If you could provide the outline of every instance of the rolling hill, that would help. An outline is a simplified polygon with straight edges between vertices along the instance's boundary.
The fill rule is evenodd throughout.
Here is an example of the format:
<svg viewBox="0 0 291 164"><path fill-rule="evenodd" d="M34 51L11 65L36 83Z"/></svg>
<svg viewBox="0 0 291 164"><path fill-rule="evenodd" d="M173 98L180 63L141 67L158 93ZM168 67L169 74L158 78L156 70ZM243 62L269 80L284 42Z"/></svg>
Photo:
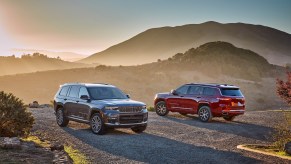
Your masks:
<svg viewBox="0 0 291 164"><path fill-rule="evenodd" d="M200 24L194 24L172 27L165 27L149 29L119 44L113 46L101 52L92 55L79 61L85 63L99 63L109 65L130 65L143 64L157 61L157 59L166 59L173 54L179 53L208 42L221 41L229 42L239 47L251 50L261 55L269 61L270 63L282 66L291 61L291 35L273 28L257 25L238 23L223 24L215 22L208 22Z"/></svg>
<svg viewBox="0 0 291 164"><path fill-rule="evenodd" d="M280 73L286 73L283 68L269 64L266 59L251 51L244 49L238 48L229 43L223 42L211 42L189 50L184 53L179 53L168 59L148 64L136 66L109 66L101 65L89 68L81 68L40 72L17 75L5 76L0 77L0 90L13 93L28 103L36 100L42 103L47 103L51 100L61 84L71 82L88 82L92 83L97 82L109 83L118 86L127 93L131 94L132 98L145 102L150 106L152 106L154 95L159 92L167 92L185 83L206 83L204 82L215 83L232 84L240 86L243 92L246 97L248 110L264 109L282 105L282 103L276 95L275 88L276 77L280 76Z"/></svg>
<svg viewBox="0 0 291 164"><path fill-rule="evenodd" d="M24 55L20 58L13 56L4 57L0 57L0 76L7 75L25 73L27 73L39 71L53 70L66 69L74 68L89 67L93 65L84 64L80 63L75 63L64 61L60 59L54 58L50 58L45 55L37 53L32 54L34 55Z"/></svg>

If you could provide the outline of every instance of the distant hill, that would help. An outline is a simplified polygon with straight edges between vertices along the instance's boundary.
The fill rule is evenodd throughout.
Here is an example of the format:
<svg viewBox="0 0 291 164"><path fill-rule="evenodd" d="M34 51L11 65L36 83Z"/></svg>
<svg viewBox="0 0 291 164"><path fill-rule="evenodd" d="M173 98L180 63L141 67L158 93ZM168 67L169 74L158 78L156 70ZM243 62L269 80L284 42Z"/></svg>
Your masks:
<svg viewBox="0 0 291 164"><path fill-rule="evenodd" d="M142 64L157 61L157 59L166 59L172 55L180 52L184 52L189 49L203 44L208 42L221 41L229 42L238 47L239 47L251 50L261 55L269 61L270 63L283 66L289 61L291 61L291 35L273 28L257 25L238 23L223 24L215 22L207 22L200 24L194 24L172 27L165 27L149 29L119 44L113 46L101 52L92 55L80 61L86 63L99 63L109 65L131 65Z"/></svg>
<svg viewBox="0 0 291 164"><path fill-rule="evenodd" d="M153 99L156 93L161 92L168 92L185 83L214 83L231 84L240 86L247 101L247 110L254 110L277 107L283 104L276 94L275 86L277 77L282 73L286 74L283 68L269 64L266 59L251 51L244 49L238 48L229 43L223 42L211 42L200 46L197 48L193 48L184 53L179 53L168 59L148 64L136 66L109 66L101 65L96 67L59 70L40 72L18 75L0 77L0 90L13 93L17 96L21 98L27 103L37 100L41 103L47 103L51 100L61 84L72 82L88 82L92 83L97 82L109 83L118 86L125 92L130 94L134 99L146 102L149 106L153 106Z"/></svg>
<svg viewBox="0 0 291 164"><path fill-rule="evenodd" d="M49 57L52 58L56 58L58 57L65 61L67 61L74 62L82 59L87 57L88 56L72 52L56 52L44 50L40 50L26 49L14 49L10 52L13 54L23 55L24 54L30 54L37 53L44 54Z"/></svg>
<svg viewBox="0 0 291 164"><path fill-rule="evenodd" d="M92 65L90 65L85 64L68 62L57 58L50 58L45 55L39 53L35 53L32 55L24 55L20 58L13 56L4 57L0 57L0 76L7 75L25 73L27 73L39 71L53 70L64 69L75 68L88 67Z"/></svg>

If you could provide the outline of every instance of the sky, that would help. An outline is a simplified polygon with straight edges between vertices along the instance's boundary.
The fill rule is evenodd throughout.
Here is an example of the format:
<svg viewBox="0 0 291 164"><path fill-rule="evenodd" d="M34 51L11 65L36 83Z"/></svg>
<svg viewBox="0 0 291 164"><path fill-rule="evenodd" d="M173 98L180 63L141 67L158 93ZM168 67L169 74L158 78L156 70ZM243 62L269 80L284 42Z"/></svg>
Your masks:
<svg viewBox="0 0 291 164"><path fill-rule="evenodd" d="M258 24L278 29L291 34L291 0L102 0L8 0L0 0L0 56L7 55L12 55L12 49L26 49L45 50L61 52L73 52L88 55L104 50L109 47L124 41L150 28L169 26L178 26L186 24L198 24L209 21L214 21L222 23L233 23L240 22L252 24Z"/></svg>

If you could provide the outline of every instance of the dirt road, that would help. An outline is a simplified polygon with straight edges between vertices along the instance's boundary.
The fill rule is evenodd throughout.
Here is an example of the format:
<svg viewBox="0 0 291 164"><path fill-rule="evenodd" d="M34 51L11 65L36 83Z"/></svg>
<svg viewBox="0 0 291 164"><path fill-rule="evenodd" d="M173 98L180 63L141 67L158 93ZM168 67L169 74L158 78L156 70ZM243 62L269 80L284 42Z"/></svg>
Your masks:
<svg viewBox="0 0 291 164"><path fill-rule="evenodd" d="M149 115L149 124L147 130L141 134L136 134L129 129L119 129L111 130L105 135L99 136L92 133L88 125L72 122L65 128L60 128L56 123L52 108L45 108L41 109L30 109L37 120L32 132L44 139L56 142L65 143L71 145L85 154L92 163L287 163L291 161L278 158L245 151L237 149L236 146L240 144L269 144L272 140L272 133L274 125L279 122L282 117L282 113L278 112L248 112L243 116L237 117L234 122L227 122L220 118L214 118L214 121L210 123L201 123L196 116L182 116L178 114L171 114L166 117L161 117L152 112Z"/></svg>

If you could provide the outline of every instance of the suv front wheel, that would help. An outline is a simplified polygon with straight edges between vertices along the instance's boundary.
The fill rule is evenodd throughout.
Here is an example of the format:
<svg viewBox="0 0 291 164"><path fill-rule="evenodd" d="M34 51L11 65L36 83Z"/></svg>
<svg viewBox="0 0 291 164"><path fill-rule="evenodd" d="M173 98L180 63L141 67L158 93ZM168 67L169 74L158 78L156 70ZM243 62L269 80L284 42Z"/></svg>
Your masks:
<svg viewBox="0 0 291 164"><path fill-rule="evenodd" d="M156 113L160 116L164 116L168 114L169 112L166 107L166 103L163 101L161 101L157 103L155 107Z"/></svg>
<svg viewBox="0 0 291 164"><path fill-rule="evenodd" d="M65 117L64 110L63 108L58 108L56 112L56 118L57 124L61 127L66 127L68 125L69 121L69 120Z"/></svg>
<svg viewBox="0 0 291 164"><path fill-rule="evenodd" d="M198 112L199 118L202 122L210 122L212 119L212 114L210 108L207 106L204 106L200 107Z"/></svg>
<svg viewBox="0 0 291 164"><path fill-rule="evenodd" d="M100 135L105 133L105 126L102 118L99 113L94 113L96 114L93 114L90 120L90 123L91 129L93 133L98 134Z"/></svg>

